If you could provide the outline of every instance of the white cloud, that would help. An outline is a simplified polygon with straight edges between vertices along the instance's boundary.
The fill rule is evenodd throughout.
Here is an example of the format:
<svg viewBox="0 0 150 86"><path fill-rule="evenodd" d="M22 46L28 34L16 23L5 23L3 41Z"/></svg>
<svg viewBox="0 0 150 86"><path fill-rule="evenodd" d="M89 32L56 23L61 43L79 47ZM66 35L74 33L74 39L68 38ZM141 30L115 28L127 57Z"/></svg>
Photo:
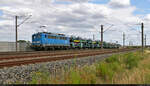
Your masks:
<svg viewBox="0 0 150 86"><path fill-rule="evenodd" d="M145 16L145 20L150 21L150 14L148 14Z"/></svg>
<svg viewBox="0 0 150 86"><path fill-rule="evenodd" d="M58 1L63 2L67 2L80 3L84 3L92 0L54 0L56 1L60 2Z"/></svg>
<svg viewBox="0 0 150 86"><path fill-rule="evenodd" d="M109 4L111 7L118 8L126 7L130 6L130 0L110 0Z"/></svg>
<svg viewBox="0 0 150 86"><path fill-rule="evenodd" d="M135 33L134 31L130 31L129 27L128 27L122 24L125 23L131 23L129 24L138 23L140 19L140 18L134 15L133 14L136 8L130 5L130 0L112 0L107 4L96 4L88 3L89 0L1 0L0 7L1 5L0 10L2 10L3 14L0 18L4 20L0 21L1 22L0 27L3 28L0 32L0 39L3 40L8 40L15 41L14 38L10 39L10 37L14 37L15 35L15 21L14 16L16 15L27 16L28 14L32 14L32 17L26 22L30 22L29 23L25 23L19 27L19 39L31 40L31 35L36 32L37 32L37 30L41 31L41 28L38 27L41 25L47 25L46 29L50 32L65 33L69 35L81 36L85 38L87 37L91 39L93 34L95 34L97 39L100 39L100 35L98 31L100 30L100 24L105 24L104 28L111 26L106 23L114 23L112 24L117 25L119 26L114 26L112 29L118 30L114 32L109 31L105 33L104 37L105 41L109 41L113 39L120 41L119 43L123 42L122 41L122 32ZM77 3L67 4L61 4L53 3L56 1L68 1L75 2ZM9 29L10 29L11 36L3 37L3 35L9 33L2 30ZM25 17L23 17L18 19L18 23L19 23L25 19ZM116 7L118 8L120 9L116 9Z"/></svg>

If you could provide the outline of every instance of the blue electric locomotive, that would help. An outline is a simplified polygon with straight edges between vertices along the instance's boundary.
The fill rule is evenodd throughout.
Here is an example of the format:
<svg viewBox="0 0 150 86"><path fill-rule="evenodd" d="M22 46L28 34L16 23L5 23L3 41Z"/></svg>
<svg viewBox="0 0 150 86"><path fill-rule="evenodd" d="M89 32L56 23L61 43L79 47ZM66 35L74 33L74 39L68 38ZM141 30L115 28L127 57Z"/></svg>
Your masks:
<svg viewBox="0 0 150 86"><path fill-rule="evenodd" d="M36 49L37 50L47 50L51 49L49 50L60 49L68 49L70 46L70 41L69 37L64 36L66 35L61 34L57 34L44 32L38 32L40 33L33 34L32 37L32 48Z"/></svg>

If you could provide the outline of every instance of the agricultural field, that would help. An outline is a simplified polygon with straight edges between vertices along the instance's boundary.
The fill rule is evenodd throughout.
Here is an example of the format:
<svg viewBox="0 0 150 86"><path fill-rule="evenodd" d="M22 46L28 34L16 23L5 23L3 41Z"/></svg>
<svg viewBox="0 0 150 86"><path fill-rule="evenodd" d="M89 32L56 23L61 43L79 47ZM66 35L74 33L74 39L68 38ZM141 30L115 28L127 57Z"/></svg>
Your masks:
<svg viewBox="0 0 150 86"><path fill-rule="evenodd" d="M125 54L113 55L110 57L100 62L94 64L90 66L78 67L74 66L69 70L61 70L61 74L59 74L54 76L52 75L48 72L36 72L32 73L32 80L29 82L27 83L32 84L150 84L150 50L146 49L143 55L140 51L127 53ZM20 84L19 81L15 84Z"/></svg>

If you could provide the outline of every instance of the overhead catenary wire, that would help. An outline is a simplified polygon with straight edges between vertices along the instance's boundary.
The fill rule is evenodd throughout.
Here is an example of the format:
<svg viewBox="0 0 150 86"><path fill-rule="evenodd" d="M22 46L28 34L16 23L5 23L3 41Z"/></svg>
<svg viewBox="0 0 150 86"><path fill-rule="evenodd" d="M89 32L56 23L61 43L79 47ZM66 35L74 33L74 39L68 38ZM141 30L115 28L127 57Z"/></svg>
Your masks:
<svg viewBox="0 0 150 86"><path fill-rule="evenodd" d="M17 25L18 27L24 23L29 19L30 19L32 15L29 15L28 17L19 24Z"/></svg>
<svg viewBox="0 0 150 86"><path fill-rule="evenodd" d="M103 34L104 33L113 27L115 25L112 25L105 30L104 30Z"/></svg>

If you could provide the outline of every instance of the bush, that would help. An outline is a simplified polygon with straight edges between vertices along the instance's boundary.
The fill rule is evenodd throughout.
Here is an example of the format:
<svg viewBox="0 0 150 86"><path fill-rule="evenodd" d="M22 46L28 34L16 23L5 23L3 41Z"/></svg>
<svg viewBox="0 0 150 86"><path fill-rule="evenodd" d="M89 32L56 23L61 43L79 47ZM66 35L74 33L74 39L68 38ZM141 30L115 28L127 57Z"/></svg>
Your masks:
<svg viewBox="0 0 150 86"><path fill-rule="evenodd" d="M113 71L118 72L122 72L123 70L124 69L120 66L122 65L117 62L112 62L114 63L109 64L109 69L110 67Z"/></svg>
<svg viewBox="0 0 150 86"><path fill-rule="evenodd" d="M119 58L118 55L112 55L112 56L108 58L105 60L107 63L118 62L119 62Z"/></svg>
<svg viewBox="0 0 150 86"><path fill-rule="evenodd" d="M125 62L127 68L130 69L131 69L138 66L138 63L140 59L139 55L138 57L137 54L129 53L127 54L125 54L124 62Z"/></svg>
<svg viewBox="0 0 150 86"><path fill-rule="evenodd" d="M101 76L104 80L108 80L106 79L111 80L112 80L112 79L114 75L114 70L113 72L112 68L109 67L109 64L107 64L103 62L104 63L100 63L97 67L96 69L97 71L97 76Z"/></svg>

